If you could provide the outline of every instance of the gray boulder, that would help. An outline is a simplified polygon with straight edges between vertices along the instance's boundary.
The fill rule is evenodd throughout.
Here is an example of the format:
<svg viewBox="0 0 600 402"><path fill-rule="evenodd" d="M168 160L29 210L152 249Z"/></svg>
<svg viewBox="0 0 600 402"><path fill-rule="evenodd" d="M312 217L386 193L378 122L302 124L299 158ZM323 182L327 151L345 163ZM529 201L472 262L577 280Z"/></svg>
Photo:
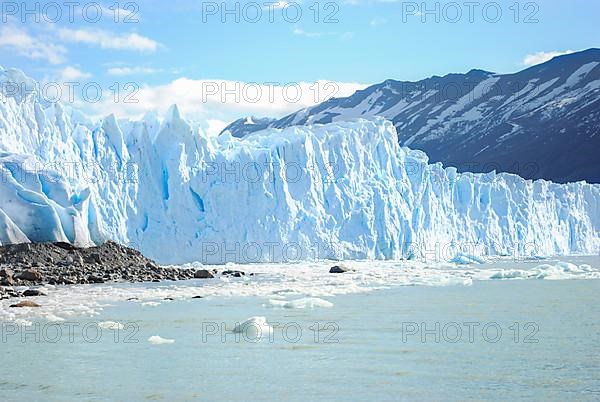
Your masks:
<svg viewBox="0 0 600 402"><path fill-rule="evenodd" d="M214 276L210 271L202 269L203 270L197 270L194 275L194 278L203 279L207 279L214 278Z"/></svg>
<svg viewBox="0 0 600 402"><path fill-rule="evenodd" d="M336 265L332 267L331 267L329 271L329 273L345 273L351 271L353 271L347 267L343 265Z"/></svg>
<svg viewBox="0 0 600 402"><path fill-rule="evenodd" d="M43 276L39 271L33 270L24 270L20 274L19 273L17 278L23 280L35 282L39 282L43 280Z"/></svg>

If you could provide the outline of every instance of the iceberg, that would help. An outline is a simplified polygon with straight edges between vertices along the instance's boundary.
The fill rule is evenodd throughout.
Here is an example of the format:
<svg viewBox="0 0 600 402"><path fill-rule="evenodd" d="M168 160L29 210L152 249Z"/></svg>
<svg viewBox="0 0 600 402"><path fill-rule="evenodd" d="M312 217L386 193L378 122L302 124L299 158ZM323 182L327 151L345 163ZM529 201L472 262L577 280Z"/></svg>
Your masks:
<svg viewBox="0 0 600 402"><path fill-rule="evenodd" d="M148 338L149 343L154 345L171 344L175 343L175 340L173 339L162 338L162 337L157 335L153 335Z"/></svg>
<svg viewBox="0 0 600 402"><path fill-rule="evenodd" d="M511 174L484 174L458 173L455 168L429 163L425 153L398 145L395 126L381 118L257 131L240 139L229 135L211 136L183 118L177 106L173 106L162 120L150 113L139 120L118 119L114 114L96 122L66 105L41 101L34 90L26 93L0 93L0 243L63 241L86 247L110 239L135 248L162 263L181 263L199 261L209 264L277 262L324 259L430 259L477 258L500 255L539 256L598 253L600 249L600 186L583 182L558 185L544 180L530 181ZM30 82L20 73L0 68L0 83L14 80Z"/></svg>
<svg viewBox="0 0 600 402"><path fill-rule="evenodd" d="M102 329L117 330L124 330L126 326L118 322L112 321L104 321L99 323L98 322L98 327Z"/></svg>
<svg viewBox="0 0 600 402"><path fill-rule="evenodd" d="M266 305L268 307L273 307L289 309L313 309L317 307L323 307L328 308L333 307L333 303L323 299L316 297L306 297L300 299L285 301L287 300L282 300L270 299Z"/></svg>
<svg viewBox="0 0 600 402"><path fill-rule="evenodd" d="M259 316L251 317L240 323L236 323L234 328L231 332L238 334L242 334L246 340L257 341L261 339L265 336L269 336L273 333L273 328L268 323L265 317Z"/></svg>

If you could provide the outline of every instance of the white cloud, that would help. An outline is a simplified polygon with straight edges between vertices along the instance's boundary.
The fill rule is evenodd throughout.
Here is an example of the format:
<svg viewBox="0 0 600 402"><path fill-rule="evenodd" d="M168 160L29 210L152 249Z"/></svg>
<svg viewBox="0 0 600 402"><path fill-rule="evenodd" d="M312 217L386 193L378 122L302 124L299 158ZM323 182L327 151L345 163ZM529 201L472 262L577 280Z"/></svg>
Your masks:
<svg viewBox="0 0 600 402"><path fill-rule="evenodd" d="M59 30L59 37L64 41L69 42L82 43L99 46L104 49L131 50L142 52L154 52L160 47L159 43L147 37L134 33L118 35L110 32L101 30L71 29L63 28Z"/></svg>
<svg viewBox="0 0 600 402"><path fill-rule="evenodd" d="M0 27L0 49L13 52L21 56L36 60L43 60L52 65L64 64L67 60L68 49L66 45L70 43L81 43L95 45L105 49L130 50L152 53L162 46L160 43L137 33L117 34L102 30L97 30L58 28L54 25L47 23L40 24L37 29L29 30L20 25L16 24L15 20L9 18L9 22Z"/></svg>
<svg viewBox="0 0 600 402"><path fill-rule="evenodd" d="M287 1L282 0L278 1L273 1L267 1L263 3L264 7L262 7L266 10L273 9L282 9L287 7L291 4Z"/></svg>
<svg viewBox="0 0 600 402"><path fill-rule="evenodd" d="M44 60L53 65L59 64L64 62L68 50L63 46L51 43L47 40L32 36L24 30L16 27L5 26L0 29L0 48L5 48L16 51L20 55L32 59Z"/></svg>
<svg viewBox="0 0 600 402"><path fill-rule="evenodd" d="M157 73L163 70L157 69L146 67L112 67L107 70L108 74L117 76L138 75L145 75Z"/></svg>
<svg viewBox="0 0 600 402"><path fill-rule="evenodd" d="M376 26L383 25L387 23L387 20L386 20L382 18L375 18L371 20L370 23L371 26Z"/></svg>
<svg viewBox="0 0 600 402"><path fill-rule="evenodd" d="M356 90L366 88L366 84L327 81L323 80L315 82L283 83L281 85L249 83L223 80L195 80L187 78L180 78L164 85L154 86L144 86L129 97L130 102L114 103L112 93L97 103L90 104L80 103L76 105L97 116L102 116L112 113L125 117L139 117L149 111L166 112L170 105L178 104L183 113L189 118L206 122L216 131L224 124L218 122L230 122L240 117L250 115L280 117L306 107L312 106L332 97L340 97L352 95ZM129 95L132 91L125 91L120 98Z"/></svg>
<svg viewBox="0 0 600 402"><path fill-rule="evenodd" d="M90 78L92 74L84 72L73 66L68 66L60 71L59 75L61 82L74 82L85 79Z"/></svg>
<svg viewBox="0 0 600 402"><path fill-rule="evenodd" d="M139 22L139 16L137 11L120 8L110 8L102 7L102 15L108 17L114 21L114 22L118 22L135 23Z"/></svg>
<svg viewBox="0 0 600 402"><path fill-rule="evenodd" d="M82 3L78 2L64 3L59 4L55 3L52 7L51 3L46 6L37 6L39 12L36 16L31 18L41 22L54 23L66 21L71 22L76 22L97 23L101 21L120 23L135 23L139 22L139 8L135 3L129 2L120 3L130 9L121 8L119 3L114 3L110 8L97 2L88 2ZM67 6L74 6L72 10ZM65 7L58 7L64 4Z"/></svg>
<svg viewBox="0 0 600 402"><path fill-rule="evenodd" d="M220 134L222 131L230 122L228 122L216 119L208 119L206 123L206 127L205 130L208 135L210 135L214 136Z"/></svg>
<svg viewBox="0 0 600 402"><path fill-rule="evenodd" d="M543 63L552 59L557 56L570 54L575 52L572 50L568 50L564 51L539 52L527 55L524 59L522 63L526 66L531 66Z"/></svg>
<svg viewBox="0 0 600 402"><path fill-rule="evenodd" d="M299 28L295 27L292 32L296 35L308 37L319 37L323 35L323 33L319 32L307 32Z"/></svg>
<svg viewBox="0 0 600 402"><path fill-rule="evenodd" d="M294 27L292 31L293 35L303 36L309 38L313 38L325 36L336 36L343 40L350 39L354 37L354 32L345 32L341 33L337 32L308 32L298 27Z"/></svg>

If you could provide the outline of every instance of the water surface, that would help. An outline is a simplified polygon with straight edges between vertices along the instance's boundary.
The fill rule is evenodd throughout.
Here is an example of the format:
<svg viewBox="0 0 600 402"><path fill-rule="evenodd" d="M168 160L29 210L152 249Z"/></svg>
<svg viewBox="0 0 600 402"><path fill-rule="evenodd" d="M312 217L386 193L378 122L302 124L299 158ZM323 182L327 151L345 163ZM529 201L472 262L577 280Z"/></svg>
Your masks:
<svg viewBox="0 0 600 402"><path fill-rule="evenodd" d="M267 294L254 288L254 279L222 284L197 281L175 285L123 285L113 292L103 291L109 301L96 300L85 314L60 314L60 310L52 310L56 320L33 316L21 319L15 334L15 321L5 320L2 334L3 364L0 370L0 399L9 401L34 400L68 401L73 400L156 400L175 401L198 400L224 401L239 400L499 400L516 399L555 400L598 400L600 396L600 280L594 278L559 280L535 279L501 280L479 280L482 271L498 272L498 265L434 268L448 280L442 287L440 279L428 286L412 283L384 288L378 281L362 277L362 286L372 290L334 293L332 281L339 281L339 287L349 286L344 277L330 277L312 294L303 294L297 289L309 289L303 278L263 278ZM259 341L250 333L232 334L235 324L253 316L264 316L273 327L271 335L265 332ZM288 304L288 308L277 307L280 301L295 301L309 296L314 307ZM527 264L510 263L510 270L534 271L544 261ZM124 326L120 330L105 328L98 332L98 322L116 321ZM147 339L156 335L175 343L153 345ZM473 277L473 281L455 281L449 270L457 270L456 278ZM573 261L576 265L595 264L595 260ZM209 292L201 299L191 299L191 294ZM94 295L97 287L80 287ZM243 286L257 290L240 294ZM163 300L170 291L175 300ZM135 295L139 300L127 300L127 295Z"/></svg>

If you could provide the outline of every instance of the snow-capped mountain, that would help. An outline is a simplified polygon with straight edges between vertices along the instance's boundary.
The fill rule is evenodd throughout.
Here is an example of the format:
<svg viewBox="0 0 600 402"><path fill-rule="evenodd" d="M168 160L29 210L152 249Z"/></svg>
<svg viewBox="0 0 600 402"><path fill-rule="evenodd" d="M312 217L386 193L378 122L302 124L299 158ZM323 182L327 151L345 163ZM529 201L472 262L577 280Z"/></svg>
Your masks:
<svg viewBox="0 0 600 402"><path fill-rule="evenodd" d="M600 160L597 153L600 148L600 48L558 57L518 73L501 75L475 69L465 74L450 74L443 77L436 76L417 82L408 82L389 80L362 90L347 98L335 98L310 108L304 109L268 124L272 128L340 121L360 117L382 116L394 122L401 145L425 151L433 161L456 167L461 171L488 172L493 170L516 173L523 177L534 179L541 178L558 182L586 181L600 183ZM245 119L240 119L225 129L237 137L266 127L263 125L245 125Z"/></svg>
<svg viewBox="0 0 600 402"><path fill-rule="evenodd" d="M520 255L596 253L600 246L600 186L583 183L560 185L544 181L531 182L510 174L461 174L440 164L429 164L425 153L400 147L393 124L381 118L258 131L241 139L226 135L209 137L189 124L174 105L162 122L152 113L140 121L120 121L111 115L97 123L60 104L40 105L35 94L0 96L0 242L9 243L33 241L66 241L80 245L91 245L110 239L135 247L164 264L198 260L211 263L276 261L324 258L361 258L390 259L422 256L451 259L463 248L491 255ZM20 71L0 69L0 80L21 84L29 80Z"/></svg>
<svg viewBox="0 0 600 402"><path fill-rule="evenodd" d="M260 118L253 116L249 116L235 121L227 126L227 128L233 137L240 138L244 137L249 134L253 132L263 130L267 128L278 119L272 118Z"/></svg>

